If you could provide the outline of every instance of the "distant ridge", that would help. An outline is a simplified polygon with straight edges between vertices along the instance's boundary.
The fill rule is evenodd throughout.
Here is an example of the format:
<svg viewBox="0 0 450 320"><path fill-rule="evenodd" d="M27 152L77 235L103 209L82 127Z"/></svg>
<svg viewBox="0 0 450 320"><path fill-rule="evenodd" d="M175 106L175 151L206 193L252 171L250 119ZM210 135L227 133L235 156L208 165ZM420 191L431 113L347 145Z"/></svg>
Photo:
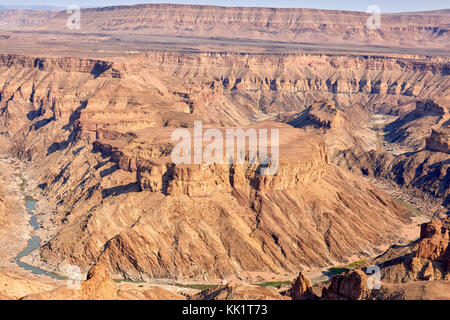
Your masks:
<svg viewBox="0 0 450 320"><path fill-rule="evenodd" d="M278 47L281 45L302 44L327 46L384 48L396 51L400 48L422 52L428 50L449 51L450 35L450 9L437 10L418 13L382 14L380 27L368 26L369 13L352 11L292 8L235 7L171 4L138 4L101 7L97 8L83 8L80 28L75 30L77 34L89 34L115 37L108 40L114 46L118 46L117 41L135 41L131 46L135 47L144 43L155 46L167 42L169 37L203 39L200 41L241 41L241 47L249 47L245 42L263 41L272 43ZM64 10L0 10L0 30L7 31L15 30L61 34L72 33L75 31L66 27L69 14ZM165 37L155 41L148 37Z"/></svg>
<svg viewBox="0 0 450 320"><path fill-rule="evenodd" d="M83 20L80 33L112 33L200 37L205 38L218 37L230 39L246 39L291 42L324 43L343 43L347 44L413 47L447 47L450 40L450 10L442 10L423 13L386 14L382 16L381 29L368 28L367 22L370 15L364 12L292 8L240 7L228 7L197 5L165 4L141 4L82 9ZM67 18L67 12L61 11L38 27L43 30L60 30Z"/></svg>
<svg viewBox="0 0 450 320"><path fill-rule="evenodd" d="M292 10L324 12L333 13L351 13L366 14L365 11L334 9L319 9L313 8L291 7L277 7L255 6L225 6L211 5L189 4L154 3L141 3L143 4L125 5L95 6L86 6L81 8L86 9L92 9L102 11L122 9L133 9L157 7L162 8L194 8L200 9L205 8L231 10L239 9L240 10L255 10L253 9L272 11L292 11ZM450 9L444 8L443 9L399 12L382 12L383 15L414 14L450 14Z"/></svg>
<svg viewBox="0 0 450 320"><path fill-rule="evenodd" d="M34 5L0 5L0 10L63 10L66 8L62 6L48 6L42 5L44 6Z"/></svg>

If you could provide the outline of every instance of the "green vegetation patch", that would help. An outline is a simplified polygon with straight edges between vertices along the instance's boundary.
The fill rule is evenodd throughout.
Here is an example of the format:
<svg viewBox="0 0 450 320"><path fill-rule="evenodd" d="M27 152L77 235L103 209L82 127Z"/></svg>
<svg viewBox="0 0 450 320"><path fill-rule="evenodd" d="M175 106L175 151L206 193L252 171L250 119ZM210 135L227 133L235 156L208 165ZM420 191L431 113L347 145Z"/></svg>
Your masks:
<svg viewBox="0 0 450 320"><path fill-rule="evenodd" d="M337 275L348 271L351 269L344 267L332 267L328 269L329 270L327 271L333 275Z"/></svg>
<svg viewBox="0 0 450 320"><path fill-rule="evenodd" d="M25 191L26 183L27 185L26 181L21 174L15 174L15 176L19 178L21 181L21 182L19 186L21 192L24 192Z"/></svg>
<svg viewBox="0 0 450 320"><path fill-rule="evenodd" d="M356 261L351 263L352 264L347 265L347 268L352 269L356 268L362 265L367 261L365 260L360 260Z"/></svg>
<svg viewBox="0 0 450 320"><path fill-rule="evenodd" d="M37 198L36 200L34 197L28 195L24 197L24 199L27 203L27 201L32 202L37 202Z"/></svg>
<svg viewBox="0 0 450 320"><path fill-rule="evenodd" d="M203 291L209 289L214 289L219 287L219 285L207 284L186 284L176 283L175 286L184 288L188 288Z"/></svg>
<svg viewBox="0 0 450 320"><path fill-rule="evenodd" d="M269 282L254 284L261 287L272 287L279 288L283 285L290 285L293 283L290 281L276 281L272 282Z"/></svg>
<svg viewBox="0 0 450 320"><path fill-rule="evenodd" d="M420 210L409 203L406 202L401 200L394 196L391 196L393 200L402 206L409 211L417 215L421 215L422 213Z"/></svg>
<svg viewBox="0 0 450 320"><path fill-rule="evenodd" d="M328 272L333 275L337 275L348 271L352 269L354 269L360 266L366 262L366 260L360 260L353 262L345 266L332 267L328 269Z"/></svg>
<svg viewBox="0 0 450 320"><path fill-rule="evenodd" d="M114 282L119 283L144 283L144 281L140 280L123 279L114 279L113 278Z"/></svg>

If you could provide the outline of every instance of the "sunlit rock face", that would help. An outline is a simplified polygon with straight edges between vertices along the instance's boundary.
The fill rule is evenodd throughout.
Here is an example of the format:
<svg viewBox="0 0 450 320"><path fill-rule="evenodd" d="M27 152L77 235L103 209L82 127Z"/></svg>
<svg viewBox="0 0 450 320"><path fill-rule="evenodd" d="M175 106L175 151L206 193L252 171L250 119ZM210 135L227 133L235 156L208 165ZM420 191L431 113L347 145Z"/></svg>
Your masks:
<svg viewBox="0 0 450 320"><path fill-rule="evenodd" d="M66 32L55 33L54 29L66 19L65 12L56 12L37 19L29 15L24 25L19 25L22 17L7 20L10 27L0 41L0 140L4 151L24 161L39 194L46 199L48 207L41 215L43 247L26 258L28 262L56 272L63 272L63 261L79 266L85 274L95 263L101 263L113 277L140 280L163 278L219 281L228 277L252 278L262 274L267 279L284 274L297 275L300 268L321 268L342 263L355 256L367 258L381 252L379 248L398 240L402 229L411 223L411 213L365 178L360 177L361 173L414 185L420 178L412 173L427 157L433 164L423 164L428 196L440 199L448 196L444 134L448 119L449 59L443 54L449 33L440 31L449 20L446 12L427 14L420 18L400 15L385 16L386 32L366 31L367 14L306 10L244 9L240 19L232 9L196 6L150 5L146 6L83 10L83 24L75 52ZM280 131L280 159L278 172L267 177L258 173L258 163L175 164L171 156L175 143L170 136L176 128L193 129L194 121L202 121L205 128L275 128ZM368 123L375 113L398 117L389 128L387 143L415 152L416 156L373 153L376 136ZM403 50L374 53L375 48L341 52L328 44L333 40L354 46L363 43L397 43L400 32L404 46L420 43L422 50L436 50L441 54L409 55ZM291 47L285 52L286 43L272 46L261 42L279 40L281 34L289 42L313 39L325 45L307 52ZM151 41L143 35L156 26L164 26L157 33L187 39L188 44ZM213 39L203 41L187 38L195 34L204 37L255 39L251 46L238 39L222 44ZM30 25L46 37L38 38L25 29ZM361 161L371 165L376 157L382 165L358 167ZM31 40L26 49L18 45L25 39ZM50 50L44 41L50 41L54 46ZM344 154L345 161L335 155Z"/></svg>

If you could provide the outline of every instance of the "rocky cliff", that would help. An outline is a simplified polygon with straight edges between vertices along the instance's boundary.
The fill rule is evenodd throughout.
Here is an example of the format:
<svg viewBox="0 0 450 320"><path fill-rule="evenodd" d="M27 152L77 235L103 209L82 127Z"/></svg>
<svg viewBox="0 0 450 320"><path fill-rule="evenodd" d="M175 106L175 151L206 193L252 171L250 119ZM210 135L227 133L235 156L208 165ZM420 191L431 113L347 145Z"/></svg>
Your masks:
<svg viewBox="0 0 450 320"><path fill-rule="evenodd" d="M77 58L32 58L5 54L1 60L1 130L12 143L11 153L27 160L41 191L55 211L41 217L44 230L53 230L43 235L45 242L40 252L28 257L29 262L60 273L63 260L78 265L86 272L97 260L105 264L114 277L136 279L162 278L221 279L232 275L250 279L260 272L268 277L285 272L296 273L300 267L319 267L338 263L353 255L368 256L378 251L374 248L396 240L397 232L409 223L410 213L384 193L366 181L333 165L322 137L311 135L298 128L268 120L286 112L301 112L320 97L333 101L336 109L344 119L353 117L356 126L370 115L369 103L397 106L395 101L416 99L416 95L438 96L449 89L446 84L447 60L440 58L427 61L410 57L389 57L313 54L282 55L154 53L128 59L88 60ZM279 127L281 140L279 173L272 177L258 176L254 166L173 166L169 155L173 145L169 135L175 127L192 128L193 120L202 119L206 128L264 126ZM360 131L347 130L351 142L364 132L364 125Z"/></svg>
<svg viewBox="0 0 450 320"><path fill-rule="evenodd" d="M199 299L265 298L284 299L277 292L244 283L292 279L300 271L346 264L355 259L369 259L394 243L411 241L408 229L420 213L382 191L371 182L394 181L400 192L410 191L427 203L450 205L447 132L449 120L450 61L448 57L449 10L411 14L383 14L381 30L368 30L366 23L369 14L343 11L167 5L141 5L83 9L81 30L66 30L66 11L0 11L0 155L18 158L0 162L2 174L0 191L1 263L7 263L23 246L23 230L27 230L27 212L12 212L25 188L39 199L36 215L40 227L32 233L41 238L42 246L23 259L28 263L64 276L66 264L78 265L87 278L78 292L7 269L0 269L0 297L57 298L99 299L103 298L180 299L180 294L147 284L117 284L112 278L163 283L225 283L227 278L238 281L192 296ZM448 222L433 222L423 227L421 239L408 244L394 246L375 260L382 267L385 287L376 293L367 287L367 275L362 268L334 278L322 293L301 273L290 292L294 299L316 299L320 296L341 299L440 297L448 291ZM261 175L261 162L251 163L249 153L242 164L175 164L170 155L176 146L170 135L178 127L192 134L195 121L201 119L204 129L272 128L280 131L280 158L278 171L272 176ZM22 173L30 182L19 181ZM2 286L13 280L15 286Z"/></svg>
<svg viewBox="0 0 450 320"><path fill-rule="evenodd" d="M415 101L414 109L385 126L384 131L384 141L389 143L389 148L400 151L394 152L379 150L363 151L359 148L341 150L334 160L342 166L365 175L389 180L401 187L412 191L425 197L425 202L430 202L429 196L440 199L447 210L449 205L449 191L448 134L449 130L448 123L450 115L446 104L438 104L430 100L422 101Z"/></svg>
<svg viewBox="0 0 450 320"><path fill-rule="evenodd" d="M431 134L429 138L426 138L426 149L433 151L446 153L450 153L450 147L449 140L450 142L449 134L446 132L432 130Z"/></svg>
<svg viewBox="0 0 450 320"><path fill-rule="evenodd" d="M384 299L405 300L428 299L448 299L450 285L449 278L450 274L449 243L449 218L441 220L435 220L421 225L420 239L407 245L393 246L379 256L366 262L362 266L334 276L329 282L312 285L310 280L302 273L295 279L290 290L291 297L296 300L373 300ZM317 291L322 287L321 293ZM373 272L378 269L378 273Z"/></svg>
<svg viewBox="0 0 450 320"><path fill-rule="evenodd" d="M333 277L329 285L323 290L322 299L350 299L354 300L367 299L421 299L425 297L429 299L448 299L449 278L450 274L449 235L449 218L442 220L434 220L428 223L422 224L420 239L410 245L393 247L375 259L359 269L353 270L341 275ZM379 287L375 288L369 286L370 280L365 270L369 265L378 265L381 271Z"/></svg>
<svg viewBox="0 0 450 320"><path fill-rule="evenodd" d="M413 13L407 14L383 14L381 18L381 29L369 30L366 24L370 14L358 12L327 10L275 8L239 8L193 5L154 4L86 9L82 9L83 25L81 32L98 33L125 33L209 37L255 39L292 42L322 42L356 44L375 44L405 46L420 42L423 47L445 47L448 42L448 33L449 14L447 10L424 12L419 15ZM60 30L65 26L68 15L64 10L56 14L46 13L41 20L25 13L22 25L26 26L31 24L43 30ZM7 19L8 25L17 26L21 20Z"/></svg>

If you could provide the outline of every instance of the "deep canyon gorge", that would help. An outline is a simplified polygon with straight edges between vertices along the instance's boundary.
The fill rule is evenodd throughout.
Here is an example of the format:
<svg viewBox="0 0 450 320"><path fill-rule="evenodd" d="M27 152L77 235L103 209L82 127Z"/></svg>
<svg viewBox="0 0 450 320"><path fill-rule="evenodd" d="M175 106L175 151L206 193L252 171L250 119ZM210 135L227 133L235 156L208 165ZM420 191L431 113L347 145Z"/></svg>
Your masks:
<svg viewBox="0 0 450 320"><path fill-rule="evenodd" d="M0 284L13 278L15 285L0 290L0 298L70 298L74 293L63 287L63 281L20 270L11 261L33 235L41 238L40 246L22 259L25 263L64 278L67 265L76 265L86 280L74 297L81 299L208 299L212 297L250 299L369 299L420 298L419 281L430 298L448 298L449 287L450 133L450 11L382 15L383 31L367 30L365 13L298 9L238 8L168 5L138 5L81 10L83 24L79 31L65 30L66 11L0 10L0 151L1 161L0 224L5 251L1 257ZM170 136L177 127L191 129L199 119L205 128L277 128L280 134L280 168L274 176L261 176L253 163L175 165L170 156L175 145ZM373 262L382 267L382 280L387 285L378 293L364 287L365 268ZM22 198L36 197L37 230L31 230ZM325 271L332 267L349 265L358 260L361 264L333 278ZM269 289L254 284L292 281L288 288ZM350 293L342 291L347 282L358 287ZM192 285L213 286L204 292Z"/></svg>

